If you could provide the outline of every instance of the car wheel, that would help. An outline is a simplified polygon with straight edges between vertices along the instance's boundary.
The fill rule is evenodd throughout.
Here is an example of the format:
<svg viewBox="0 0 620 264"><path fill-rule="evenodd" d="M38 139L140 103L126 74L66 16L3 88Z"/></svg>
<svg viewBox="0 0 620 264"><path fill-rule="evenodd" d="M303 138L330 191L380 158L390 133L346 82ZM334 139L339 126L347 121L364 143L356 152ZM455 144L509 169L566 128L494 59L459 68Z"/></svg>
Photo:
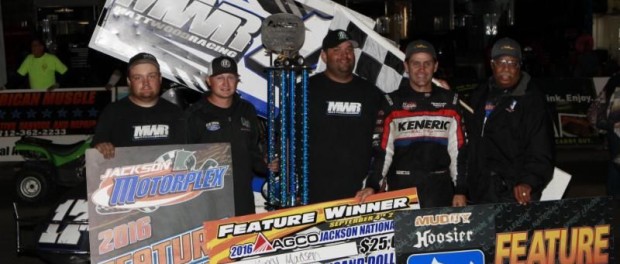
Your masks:
<svg viewBox="0 0 620 264"><path fill-rule="evenodd" d="M19 172L16 183L16 190L18 198L23 201L28 202L36 202L42 200L50 192L51 186L49 180L45 174L36 171L30 170L27 170Z"/></svg>

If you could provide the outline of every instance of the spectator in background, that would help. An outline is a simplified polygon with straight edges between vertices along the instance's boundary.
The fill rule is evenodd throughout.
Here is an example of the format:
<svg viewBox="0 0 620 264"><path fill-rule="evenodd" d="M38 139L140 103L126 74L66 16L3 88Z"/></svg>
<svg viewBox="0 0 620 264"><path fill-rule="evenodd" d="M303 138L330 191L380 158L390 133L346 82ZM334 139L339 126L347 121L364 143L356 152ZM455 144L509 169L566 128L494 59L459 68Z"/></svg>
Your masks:
<svg viewBox="0 0 620 264"><path fill-rule="evenodd" d="M574 72L574 77L585 77L590 78L599 75L601 68L600 61L597 55L594 50L594 45L592 36L589 34L584 32L577 37L575 45L576 57L576 62Z"/></svg>
<svg viewBox="0 0 620 264"><path fill-rule="evenodd" d="M522 54L520 45L511 38L502 38L492 46L490 66L494 75L477 88L471 98L471 105L474 110L473 115L468 115L467 125L469 142L468 181L469 197L473 203L517 202L523 204L540 199L542 191L552 177L554 168L554 138L552 124L543 93L535 86L526 72L521 71Z"/></svg>
<svg viewBox="0 0 620 264"><path fill-rule="evenodd" d="M46 52L44 42L40 39L33 39L31 42L31 53L25 59L17 71L19 75L24 76L28 75L29 85L31 89L40 90L45 90L50 91L60 86L56 78L56 73L63 75L68 71L67 67L54 55Z"/></svg>

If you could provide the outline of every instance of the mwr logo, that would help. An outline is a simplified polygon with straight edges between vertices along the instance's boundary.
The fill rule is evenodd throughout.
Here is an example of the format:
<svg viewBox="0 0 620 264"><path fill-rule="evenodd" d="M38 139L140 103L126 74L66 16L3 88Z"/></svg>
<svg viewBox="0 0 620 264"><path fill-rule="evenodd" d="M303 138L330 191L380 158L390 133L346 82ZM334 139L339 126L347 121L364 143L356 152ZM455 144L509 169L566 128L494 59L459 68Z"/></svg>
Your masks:
<svg viewBox="0 0 620 264"><path fill-rule="evenodd" d="M259 32L261 24L261 19L252 13L227 3L218 4L216 0L158 0L117 0L112 13L116 16L124 16L134 20L135 25L146 24L154 33L183 40L206 48L216 55L223 54L238 59L250 45L252 40Z"/></svg>
<svg viewBox="0 0 620 264"><path fill-rule="evenodd" d="M134 126L134 140L155 139L168 138L169 134L169 126L164 124L155 124L157 125L152 125Z"/></svg>
<svg viewBox="0 0 620 264"><path fill-rule="evenodd" d="M338 115L357 116L361 115L362 108L362 104L358 102L346 102L332 101L328 101L327 112L328 115Z"/></svg>

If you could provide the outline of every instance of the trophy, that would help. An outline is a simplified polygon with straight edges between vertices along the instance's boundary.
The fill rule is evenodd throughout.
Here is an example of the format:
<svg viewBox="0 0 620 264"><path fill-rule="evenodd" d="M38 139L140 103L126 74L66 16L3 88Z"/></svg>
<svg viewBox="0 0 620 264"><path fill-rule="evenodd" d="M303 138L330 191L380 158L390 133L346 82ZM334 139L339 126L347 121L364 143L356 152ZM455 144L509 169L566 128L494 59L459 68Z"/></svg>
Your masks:
<svg viewBox="0 0 620 264"><path fill-rule="evenodd" d="M293 14L279 13L267 17L263 22L261 28L261 39L270 56L270 62L271 66L266 68L268 79L268 123L268 161L271 162L276 159L280 159L280 173L269 173L267 190L268 201L267 210L308 204L308 75L309 69L305 64L305 59L298 54L305 40L305 27L303 21ZM276 94L280 96L276 108ZM297 81L300 74L300 82ZM276 58L272 59L275 53Z"/></svg>

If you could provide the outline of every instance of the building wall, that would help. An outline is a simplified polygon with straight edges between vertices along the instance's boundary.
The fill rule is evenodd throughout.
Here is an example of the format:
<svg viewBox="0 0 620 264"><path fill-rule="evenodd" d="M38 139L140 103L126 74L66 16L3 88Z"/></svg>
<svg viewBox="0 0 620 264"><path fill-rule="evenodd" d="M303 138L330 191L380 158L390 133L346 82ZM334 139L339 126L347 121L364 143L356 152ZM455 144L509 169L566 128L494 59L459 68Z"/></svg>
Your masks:
<svg viewBox="0 0 620 264"><path fill-rule="evenodd" d="M0 38L0 59L1 57L0 61L0 86L4 86L6 84L7 78L5 54L4 39L5 38ZM1 2L0 5L0 36L4 35L3 31L2 8Z"/></svg>

